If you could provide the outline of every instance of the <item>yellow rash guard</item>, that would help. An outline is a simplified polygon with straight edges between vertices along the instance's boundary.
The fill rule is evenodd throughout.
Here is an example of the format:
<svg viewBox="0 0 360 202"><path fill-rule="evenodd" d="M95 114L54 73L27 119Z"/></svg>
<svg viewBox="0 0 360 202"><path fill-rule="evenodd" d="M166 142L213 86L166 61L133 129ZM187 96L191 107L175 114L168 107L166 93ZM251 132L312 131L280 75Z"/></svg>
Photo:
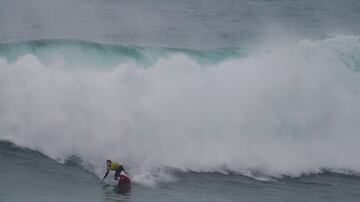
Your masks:
<svg viewBox="0 0 360 202"><path fill-rule="evenodd" d="M114 171L118 169L121 165L121 164L115 161L111 161L111 165L109 165L111 166L107 165L107 171L113 170Z"/></svg>

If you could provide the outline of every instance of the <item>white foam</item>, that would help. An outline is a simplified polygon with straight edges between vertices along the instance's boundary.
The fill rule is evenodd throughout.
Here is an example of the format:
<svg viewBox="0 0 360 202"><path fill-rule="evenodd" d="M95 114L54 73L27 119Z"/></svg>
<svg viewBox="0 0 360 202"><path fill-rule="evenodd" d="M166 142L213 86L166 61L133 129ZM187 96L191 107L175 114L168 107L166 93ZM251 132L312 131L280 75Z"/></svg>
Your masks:
<svg viewBox="0 0 360 202"><path fill-rule="evenodd" d="M77 155L94 166L97 174L102 176L107 158L119 160L125 163L136 182L152 186L160 181L173 180L167 172L160 169L165 167L202 172L227 170L239 172L251 170L265 176L278 177L282 175L298 176L302 174L317 173L323 169L346 170L360 172L359 147L360 115L360 77L358 72L360 41L359 36L339 36L320 41L303 41L285 46L269 47L246 58L230 60L214 65L200 65L188 57L180 54L160 60L147 69L134 63L123 64L112 70L102 71L93 69L69 70L64 63L43 65L35 56L26 55L12 64L0 59L0 137L28 147L38 149L54 159L65 158L70 155Z"/></svg>

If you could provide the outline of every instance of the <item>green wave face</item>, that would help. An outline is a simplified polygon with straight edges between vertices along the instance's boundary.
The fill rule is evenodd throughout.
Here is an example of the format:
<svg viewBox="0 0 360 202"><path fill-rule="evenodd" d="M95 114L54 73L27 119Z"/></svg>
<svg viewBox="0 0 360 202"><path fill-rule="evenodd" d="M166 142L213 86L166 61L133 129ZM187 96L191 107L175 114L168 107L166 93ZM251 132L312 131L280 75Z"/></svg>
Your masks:
<svg viewBox="0 0 360 202"><path fill-rule="evenodd" d="M6 58L11 63L15 62L18 58L28 54L38 57L43 63L48 64L61 59L68 65L73 66L73 65L89 67L112 67L119 64L131 61L135 62L146 67L150 66L161 58L165 58L175 54L183 54L191 58L200 63L218 63L227 59L241 57L246 55L245 50L240 48L221 48L201 50L190 49L168 48L145 47L133 46L111 45L79 40L39 40L22 42L6 43L0 43L0 57Z"/></svg>

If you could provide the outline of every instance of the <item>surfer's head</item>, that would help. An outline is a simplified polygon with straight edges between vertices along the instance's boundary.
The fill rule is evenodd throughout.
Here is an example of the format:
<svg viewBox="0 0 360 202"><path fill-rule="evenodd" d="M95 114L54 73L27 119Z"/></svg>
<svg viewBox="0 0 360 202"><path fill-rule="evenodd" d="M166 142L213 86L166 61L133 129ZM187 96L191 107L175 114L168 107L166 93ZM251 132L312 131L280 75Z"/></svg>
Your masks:
<svg viewBox="0 0 360 202"><path fill-rule="evenodd" d="M111 161L109 158L108 160L106 160L107 165L109 165L110 166L112 162Z"/></svg>

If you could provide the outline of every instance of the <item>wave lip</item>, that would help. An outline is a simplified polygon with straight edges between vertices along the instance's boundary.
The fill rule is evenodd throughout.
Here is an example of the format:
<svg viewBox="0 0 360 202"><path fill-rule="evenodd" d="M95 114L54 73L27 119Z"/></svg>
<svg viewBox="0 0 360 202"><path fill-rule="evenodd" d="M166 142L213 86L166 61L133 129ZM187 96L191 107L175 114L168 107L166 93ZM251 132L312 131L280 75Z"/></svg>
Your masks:
<svg viewBox="0 0 360 202"><path fill-rule="evenodd" d="M6 58L11 64L26 55L31 55L36 56L39 60L47 65L49 65L59 60L63 60L65 64L73 68L78 68L80 67L87 68L91 67L104 69L109 68L113 68L120 64L126 63L133 61L143 66L147 67L151 66L159 60L159 59L168 57L175 54L184 54L201 63L207 63L220 62L227 59L246 55L244 49L236 48L225 48L203 49L196 50L194 49L168 48L164 48L140 46L130 46L103 44L94 42L78 40L53 39L51 40L37 40L21 42L7 43L0 43L0 57Z"/></svg>

